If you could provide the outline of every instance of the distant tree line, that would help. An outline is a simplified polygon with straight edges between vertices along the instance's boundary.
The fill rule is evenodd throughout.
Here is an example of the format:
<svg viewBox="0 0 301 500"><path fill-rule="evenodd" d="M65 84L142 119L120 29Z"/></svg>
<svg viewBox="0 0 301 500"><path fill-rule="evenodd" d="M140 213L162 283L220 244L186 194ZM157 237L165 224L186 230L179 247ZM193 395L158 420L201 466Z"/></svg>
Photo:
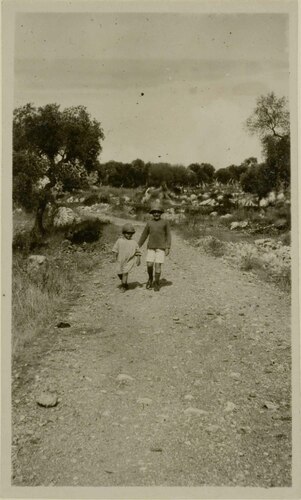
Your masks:
<svg viewBox="0 0 301 500"><path fill-rule="evenodd" d="M99 161L104 134L100 123L91 117L84 106L71 107L61 110L58 104L50 104L36 108L31 103L15 109L13 119L13 201L28 210L36 212L35 230L39 233L43 233L43 215L47 203L52 203L56 186L60 185L62 190L67 191L88 186L89 174L97 172L98 182L118 187L136 188L143 186L156 186L165 185L170 188L187 187L195 187L209 184L215 181L225 184L238 181L245 192L250 192L261 198L274 189L287 188L290 183L290 137L289 114L285 97L277 98L273 93L258 98L254 111L245 124L248 132L258 135L262 143L264 162L259 164L254 157L249 158L239 165L233 165L217 170L209 163L193 163L188 166L147 162L137 159L129 163L111 161L103 164Z"/></svg>
<svg viewBox="0 0 301 500"><path fill-rule="evenodd" d="M143 186L159 186L164 184L170 188L174 188L180 186L189 187L197 187L209 184L215 181L224 184L239 182L242 174L252 165L257 165L257 158L249 158L240 165L231 165L228 167L217 170L209 163L193 163L186 167L182 165L173 165L161 162L155 163L150 162L144 163L141 159L137 159L130 163L111 161L104 163L99 163L97 167L99 182L105 185L110 185L116 187L136 188Z"/></svg>
<svg viewBox="0 0 301 500"><path fill-rule="evenodd" d="M134 188L142 186L159 186L163 184L171 188L179 186L196 186L205 183L211 183L214 179L215 168L211 165L206 163L195 163L185 167L182 165L173 165L161 162L155 163L150 162L144 163L141 159L137 159L130 163L111 161L98 165L97 169L99 177L100 183L111 185L115 187L121 187Z"/></svg>

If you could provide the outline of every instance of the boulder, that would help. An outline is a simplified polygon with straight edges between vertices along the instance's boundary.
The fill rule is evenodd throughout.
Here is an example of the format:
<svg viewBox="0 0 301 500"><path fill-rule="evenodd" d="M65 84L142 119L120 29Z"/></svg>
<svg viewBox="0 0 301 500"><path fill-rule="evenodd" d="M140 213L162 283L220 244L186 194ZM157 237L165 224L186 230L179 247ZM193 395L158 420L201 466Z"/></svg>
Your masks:
<svg viewBox="0 0 301 500"><path fill-rule="evenodd" d="M267 207L269 204L269 200L265 198L264 198L260 200L259 205L261 207Z"/></svg>
<svg viewBox="0 0 301 500"><path fill-rule="evenodd" d="M36 401L38 405L47 408L56 406L58 403L58 397L56 393L54 392L46 391L42 391L37 397Z"/></svg>
<svg viewBox="0 0 301 500"><path fill-rule="evenodd" d="M273 243L273 241L269 238L263 238L261 239L257 239L254 241L255 245L260 246L267 246Z"/></svg>
<svg viewBox="0 0 301 500"><path fill-rule="evenodd" d="M70 208L62 206L63 207L59 207L54 217L53 222L54 227L64 227L69 225L75 222L79 222L80 221L80 217Z"/></svg>
<svg viewBox="0 0 301 500"><path fill-rule="evenodd" d="M230 230L238 229L247 227L248 225L248 221L243 221L239 222L233 221L235 222L232 222L230 226Z"/></svg>
<svg viewBox="0 0 301 500"><path fill-rule="evenodd" d="M46 260L46 257L42 255L30 255L28 258L28 260L30 264L35 266L35 265L39 266L43 264Z"/></svg>

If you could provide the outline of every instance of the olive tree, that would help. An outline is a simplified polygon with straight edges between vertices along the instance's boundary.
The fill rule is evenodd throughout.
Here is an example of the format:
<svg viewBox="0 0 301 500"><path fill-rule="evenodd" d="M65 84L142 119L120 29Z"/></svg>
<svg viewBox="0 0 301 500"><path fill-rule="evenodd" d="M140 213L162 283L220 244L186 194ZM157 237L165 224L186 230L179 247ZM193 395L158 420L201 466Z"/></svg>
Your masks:
<svg viewBox="0 0 301 500"><path fill-rule="evenodd" d="M258 187L258 194L264 192L278 189L289 186L290 182L290 118L289 111L287 107L287 100L284 96L279 98L272 92L265 96L261 96L257 99L256 106L252 114L246 121L245 126L250 133L258 135L262 144L265 161L265 165L253 174L250 169L244 179L244 185L247 178L252 178L257 180L253 184L253 189L256 184Z"/></svg>
<svg viewBox="0 0 301 500"><path fill-rule="evenodd" d="M27 104L14 110L13 119L13 200L24 208L35 212L36 216L34 230L41 235L45 232L43 225L43 216L47 203L54 201L54 193L53 189L59 181L66 190L82 186L86 179L86 174L97 168L98 164L98 157L102 149L101 142L104 138L104 134L99 122L91 118L84 106L69 107L61 111L59 104L49 104L36 108L31 104Z"/></svg>

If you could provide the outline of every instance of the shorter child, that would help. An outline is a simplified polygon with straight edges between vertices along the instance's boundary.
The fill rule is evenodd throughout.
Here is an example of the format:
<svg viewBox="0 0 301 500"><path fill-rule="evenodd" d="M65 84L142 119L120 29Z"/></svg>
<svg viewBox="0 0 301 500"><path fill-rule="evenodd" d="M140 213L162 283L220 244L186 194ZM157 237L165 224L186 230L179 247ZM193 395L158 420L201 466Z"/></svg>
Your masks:
<svg viewBox="0 0 301 500"><path fill-rule="evenodd" d="M140 267L141 259L141 252L139 248L138 243L131 238L135 232L135 230L132 224L125 224L122 229L123 237L118 238L118 239L114 245L112 251L115 255L115 259L118 264L118 276L122 282L121 287L122 291L126 291L128 288L128 274L134 267L135 263Z"/></svg>

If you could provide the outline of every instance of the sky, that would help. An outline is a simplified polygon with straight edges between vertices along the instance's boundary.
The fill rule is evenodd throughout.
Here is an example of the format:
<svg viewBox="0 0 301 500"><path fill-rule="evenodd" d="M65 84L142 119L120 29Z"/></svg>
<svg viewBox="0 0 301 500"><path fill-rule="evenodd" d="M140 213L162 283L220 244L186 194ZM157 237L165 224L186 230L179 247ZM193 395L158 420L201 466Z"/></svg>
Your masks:
<svg viewBox="0 0 301 500"><path fill-rule="evenodd" d="M61 108L82 104L87 107L88 112L101 123L105 135L100 161L105 162L110 160L130 162L138 158L154 162L165 161L172 164L211 163L216 169L239 163L252 155L261 160L261 145L258 137L251 137L244 127L244 122L253 111L258 97L273 91L279 96L289 97L288 15L284 14L235 14L126 12L122 13L17 13L15 23L14 107L30 102L37 106L53 103L61 104Z"/></svg>

